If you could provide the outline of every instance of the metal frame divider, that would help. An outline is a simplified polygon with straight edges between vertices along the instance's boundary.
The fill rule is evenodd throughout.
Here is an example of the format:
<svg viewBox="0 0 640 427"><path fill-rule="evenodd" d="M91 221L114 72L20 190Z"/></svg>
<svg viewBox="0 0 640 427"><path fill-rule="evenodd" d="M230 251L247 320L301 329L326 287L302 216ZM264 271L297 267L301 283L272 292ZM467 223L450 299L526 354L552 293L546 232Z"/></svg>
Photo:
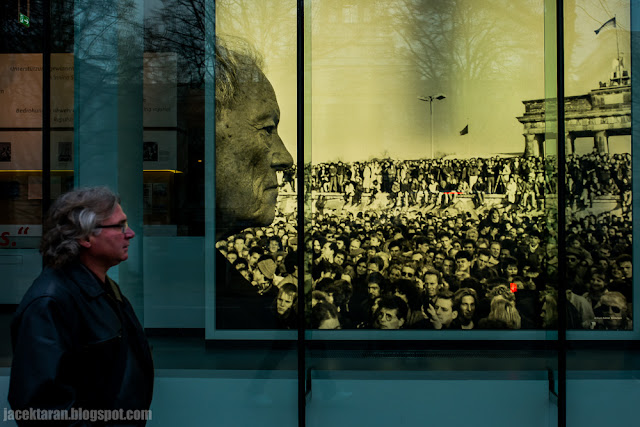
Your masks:
<svg viewBox="0 0 640 427"><path fill-rule="evenodd" d="M42 222L51 204L51 164L50 159L51 145L50 106L51 94L50 85L51 81L50 77L51 65L51 41L50 37L51 29L51 6L49 2L44 2L43 7L43 14L42 47L43 51L42 58L42 128L42 174L41 178L42 182Z"/></svg>
<svg viewBox="0 0 640 427"><path fill-rule="evenodd" d="M298 267L298 324L297 347L298 391L298 427L306 426L306 402L307 398L306 387L306 364L305 317L305 258L304 253L305 243L305 201L304 192L305 186L304 127L304 98L305 92L304 57L304 0L296 0L297 6L296 68L297 100L297 177L297 189L298 245L297 261Z"/></svg>
<svg viewBox="0 0 640 427"><path fill-rule="evenodd" d="M557 155L558 163L557 214L558 238L557 244L558 248L558 335L557 345L558 353L558 427L566 426L566 379L567 357L567 302L564 279L566 275L565 261L566 257L566 212L564 208L566 196L566 185L565 180L566 176L565 135L564 68L564 0L556 0L556 55L557 121L557 137L558 151Z"/></svg>

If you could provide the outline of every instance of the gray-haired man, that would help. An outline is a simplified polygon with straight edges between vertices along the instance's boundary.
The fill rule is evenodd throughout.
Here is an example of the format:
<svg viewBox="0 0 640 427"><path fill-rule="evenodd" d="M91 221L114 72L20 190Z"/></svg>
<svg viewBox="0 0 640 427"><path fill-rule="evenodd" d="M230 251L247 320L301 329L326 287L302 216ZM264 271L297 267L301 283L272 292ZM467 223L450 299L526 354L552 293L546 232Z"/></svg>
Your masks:
<svg viewBox="0 0 640 427"><path fill-rule="evenodd" d="M122 294L116 283L107 276L107 270L128 258L129 243L136 233L129 227L118 197L106 187L80 189L62 195L51 207L45 224L41 246L45 267L25 295L16 312L11 327L14 353L8 399L13 409L71 410L75 409L108 411L112 415L122 409L124 415L129 410L148 410L152 399L153 383L153 365L150 350L143 330L130 303ZM127 425L145 425L145 420L128 420Z"/></svg>

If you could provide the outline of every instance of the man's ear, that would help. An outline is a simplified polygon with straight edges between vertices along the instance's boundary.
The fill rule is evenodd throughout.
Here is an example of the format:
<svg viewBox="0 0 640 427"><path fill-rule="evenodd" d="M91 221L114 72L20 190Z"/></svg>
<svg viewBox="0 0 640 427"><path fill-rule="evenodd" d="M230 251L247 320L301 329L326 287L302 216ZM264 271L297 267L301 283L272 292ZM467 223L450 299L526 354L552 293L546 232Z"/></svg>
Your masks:
<svg viewBox="0 0 640 427"><path fill-rule="evenodd" d="M87 249L91 247L91 244L88 236L86 237L78 240L78 243L83 247Z"/></svg>
<svg viewBox="0 0 640 427"><path fill-rule="evenodd" d="M458 314L458 311L456 310L455 309L452 313L452 319L453 319L457 318Z"/></svg>
<svg viewBox="0 0 640 427"><path fill-rule="evenodd" d="M404 325L405 321L405 319L404 318L400 318L399 321L399 327L402 327Z"/></svg>

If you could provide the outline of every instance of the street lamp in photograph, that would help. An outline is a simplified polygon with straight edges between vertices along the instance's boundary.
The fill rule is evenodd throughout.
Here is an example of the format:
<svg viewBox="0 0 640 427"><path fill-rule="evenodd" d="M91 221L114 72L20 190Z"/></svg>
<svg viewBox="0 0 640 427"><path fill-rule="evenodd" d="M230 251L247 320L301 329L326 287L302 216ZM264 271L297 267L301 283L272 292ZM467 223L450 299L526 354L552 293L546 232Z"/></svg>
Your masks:
<svg viewBox="0 0 640 427"><path fill-rule="evenodd" d="M432 95L420 97L417 98L422 101L429 101L430 119L430 130L431 138L430 136L431 152L431 159L435 158L434 157L434 152L433 129L433 100L442 100L447 97L443 94L435 94L437 95Z"/></svg>

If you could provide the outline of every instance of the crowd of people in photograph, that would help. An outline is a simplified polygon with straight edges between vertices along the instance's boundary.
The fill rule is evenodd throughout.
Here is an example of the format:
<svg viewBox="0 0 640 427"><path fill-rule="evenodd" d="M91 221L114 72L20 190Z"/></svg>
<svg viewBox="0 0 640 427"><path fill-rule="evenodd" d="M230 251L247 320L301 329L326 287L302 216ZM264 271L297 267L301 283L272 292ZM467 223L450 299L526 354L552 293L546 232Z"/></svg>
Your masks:
<svg viewBox="0 0 640 427"><path fill-rule="evenodd" d="M575 209L592 207L594 199L600 196L620 196L623 214L631 209L631 197L632 167L630 154L616 154L612 156L595 152L588 155L567 157L567 192L571 206Z"/></svg>
<svg viewBox="0 0 640 427"><path fill-rule="evenodd" d="M389 194L388 204L369 209L364 202L357 211L317 206L317 194L310 228L305 233L305 275L306 327L320 329L555 329L558 321L558 246L555 229L547 215L530 208L514 209L508 201L472 213L447 209L404 209L405 202L414 207L429 201L429 197L413 195L399 203L392 195L395 184L444 178L445 182L463 181L474 186L486 180L486 191L509 197L509 182L525 180L544 191L546 186L555 185L544 172L545 164L538 158L512 158L395 162L390 161L344 164L340 175L337 166L320 165L314 169L314 177L323 177L320 191L348 193L349 181L357 180L370 191ZM589 211L589 206L580 206L568 217L566 247L566 277L563 288L567 298L567 324L570 329L631 330L632 300L631 216L628 209L606 212ZM218 243L218 248L269 306L277 328L297 329L298 268L296 215L286 217L279 215L271 226L246 230ZM589 180L598 175L602 178L601 164L609 164L609 180L625 179L630 167L628 156L571 156L568 174L576 173L575 165L593 164L595 169L581 169ZM480 174L489 164L496 171L510 170L508 174L497 173L490 179ZM514 203L520 203L526 193L517 189Z"/></svg>
<svg viewBox="0 0 640 427"><path fill-rule="evenodd" d="M517 210L543 210L544 194L555 194L557 182L557 166L553 158L531 157L494 157L490 158L415 160L376 160L349 163L333 162L314 165L311 171L311 190L320 193L343 193L346 204L355 205L373 202L379 193L387 194L394 207L447 207L453 204L459 195L472 195L475 208L485 207L485 194L499 194L504 196L504 205ZM626 212L631 204L631 158L629 154L616 154L598 153L594 151L587 155L567 155L567 179L569 201L574 208L591 207L595 198L602 196L619 196L623 203L623 208Z"/></svg>
<svg viewBox="0 0 640 427"><path fill-rule="evenodd" d="M369 204L381 193L387 194L394 207L447 207L455 203L457 195L473 195L475 207L485 206L484 194L497 194L506 195L509 202L517 206L516 199L529 209L541 210L545 191L549 192L554 184L549 180L545 180L543 159L536 157L513 157L507 158L495 157L490 158L417 160L373 160L365 162L342 163L342 162L318 164L312 168L311 181L312 190L325 193L336 192L344 194L344 199L348 204L357 205L363 202L363 195L367 193Z"/></svg>
<svg viewBox="0 0 640 427"><path fill-rule="evenodd" d="M310 322L312 328L324 328L324 320L336 318L340 328L415 329L533 329L557 327L558 275L557 246L547 228L544 216L530 218L492 208L479 220L463 213L453 216L401 212L369 213L353 218L315 217L313 240L313 285ZM631 325L631 222L618 216L603 214L572 220L567 241L567 279L566 286L568 327L572 329L629 329Z"/></svg>

